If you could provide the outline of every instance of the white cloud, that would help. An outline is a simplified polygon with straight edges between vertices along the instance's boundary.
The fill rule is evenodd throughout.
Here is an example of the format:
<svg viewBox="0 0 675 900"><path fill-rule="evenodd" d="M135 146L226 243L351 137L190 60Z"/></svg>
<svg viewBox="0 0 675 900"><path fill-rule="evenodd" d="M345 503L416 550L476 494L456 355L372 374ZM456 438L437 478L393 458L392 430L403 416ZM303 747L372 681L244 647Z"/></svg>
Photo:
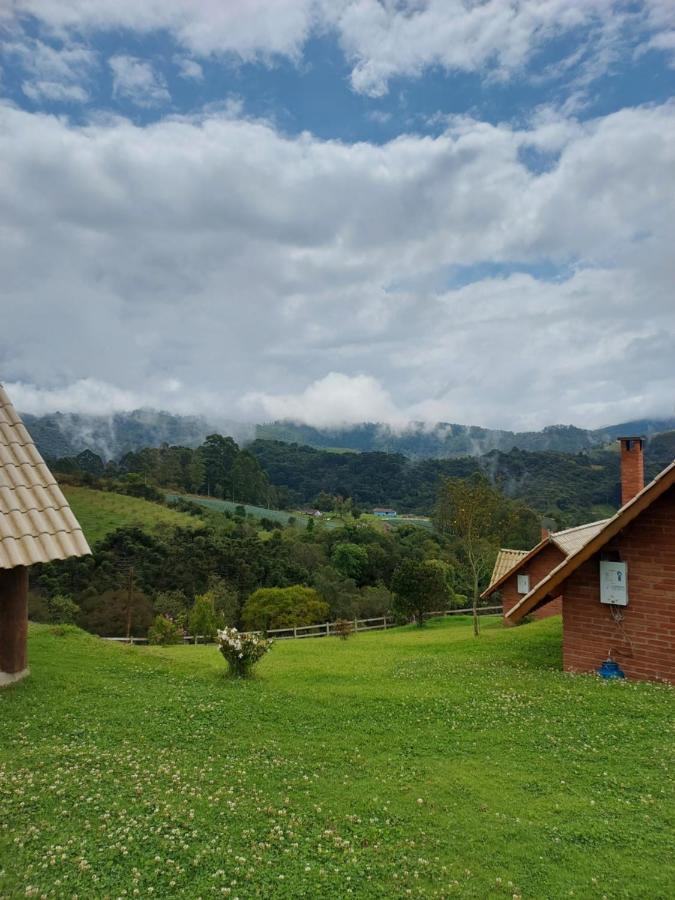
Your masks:
<svg viewBox="0 0 675 900"><path fill-rule="evenodd" d="M37 102L44 100L62 102L71 102L82 103L87 101L89 96L87 91L80 85L70 85L57 82L38 80L40 81L24 82L22 88L23 93L31 99Z"/></svg>
<svg viewBox="0 0 675 900"><path fill-rule="evenodd" d="M142 384L132 389L121 388L109 382L90 377L53 387L46 387L22 381L6 382L5 386L14 404L21 412L42 415L58 412L64 413L81 413L93 415L108 415L141 408L169 409L182 414L195 414L203 411L213 414L213 422L218 419L218 411L214 406L218 397L205 391L186 397L183 392L183 385L175 378L151 377Z"/></svg>
<svg viewBox="0 0 675 900"><path fill-rule="evenodd" d="M174 63L179 69L179 76L185 79L198 81L202 81L204 77L202 66L197 62L191 58L176 55L173 59Z"/></svg>
<svg viewBox="0 0 675 900"><path fill-rule="evenodd" d="M45 389L29 383L19 382L7 382L5 386L15 406L23 412L40 415L58 412L103 415L135 409L143 405L141 396L134 391L125 390L95 379L87 378L59 388Z"/></svg>
<svg viewBox="0 0 675 900"><path fill-rule="evenodd" d="M138 106L145 107L157 106L168 102L171 98L164 79L162 75L156 71L150 62L126 55L118 55L110 58L108 62L113 74L113 93L115 97L128 99Z"/></svg>
<svg viewBox="0 0 675 900"><path fill-rule="evenodd" d="M668 31L664 31L652 37L647 46L648 48L658 50L666 51L669 55L669 64L671 68L675 68L675 29Z"/></svg>
<svg viewBox="0 0 675 900"><path fill-rule="evenodd" d="M5 41L2 48L5 58L19 65L27 77L22 86L23 93L37 103L44 100L62 102L86 102L89 98L88 86L94 70L98 63L96 53L83 45L75 44L54 47L40 40L29 38L19 32L12 40Z"/></svg>
<svg viewBox="0 0 675 900"><path fill-rule="evenodd" d="M569 420L599 425L637 410L671 412L673 403L672 347L675 340L673 229L675 198L668 189L675 166L675 109L669 104L623 111L585 124L555 118L550 109L523 131L457 118L437 138L405 136L380 146L284 137L269 125L228 114L166 120L141 128L121 119L78 127L62 119L0 106L0 268L3 274L0 377L51 391L72 390L71 408L129 402L213 415L289 415L317 423L378 417L396 423L408 417L528 427ZM569 267L567 281L545 280L511 270L545 263ZM550 166L541 174L526 168L521 152L532 145L551 154ZM80 391L88 380L111 387L113 400ZM472 284L453 289L447 285L456 269L471 273ZM488 277L483 263L504 264L505 277Z"/></svg>
<svg viewBox="0 0 675 900"><path fill-rule="evenodd" d="M352 65L351 84L357 92L376 97L387 93L391 79L398 76L416 77L434 65L450 71L479 72L485 77L507 78L524 69L539 50L550 42L572 34L579 45L576 55L567 62L582 66L581 80L597 77L633 42L651 43L652 48L670 50L668 39L658 35L673 28L673 8L670 0L585 0L579 3L568 0L396 0L245 0L135 0L10 0L15 17L31 15L57 34L87 35L94 30L127 28L141 33L168 29L182 46L194 56L231 58L237 60L270 62L279 56L299 60L309 37L329 31L336 34Z"/></svg>
<svg viewBox="0 0 675 900"><path fill-rule="evenodd" d="M298 56L309 34L316 15L317 0L245 0L244 4L238 0L111 0L10 0L15 16L31 15L57 33L75 33L86 34L97 30L128 29L139 32L169 30L183 47L200 56L231 54L243 60L264 59L279 55L291 57Z"/></svg>
<svg viewBox="0 0 675 900"><path fill-rule="evenodd" d="M378 381L370 376L360 374L353 376L332 372L295 394L275 394L264 392L254 392L244 395L239 404L247 419L266 421L272 419L281 419L310 423L317 427L344 427L362 422L384 422L402 427L407 419L397 410L391 397Z"/></svg>

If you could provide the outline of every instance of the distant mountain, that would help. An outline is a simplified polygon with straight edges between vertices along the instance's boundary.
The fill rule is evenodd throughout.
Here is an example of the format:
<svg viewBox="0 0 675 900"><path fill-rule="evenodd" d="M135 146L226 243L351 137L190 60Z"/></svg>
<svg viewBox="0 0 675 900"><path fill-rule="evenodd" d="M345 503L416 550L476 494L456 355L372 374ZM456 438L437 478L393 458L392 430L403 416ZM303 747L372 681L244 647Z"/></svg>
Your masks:
<svg viewBox="0 0 675 900"><path fill-rule="evenodd" d="M228 421L210 424L205 418L196 416L184 416L150 410L136 410L132 412L103 416L58 413L41 416L26 414L22 417L43 456L48 459L72 456L86 449L92 450L106 460L118 458L128 451L165 444L195 447L202 443L207 435L214 432L230 434L242 442L253 437L253 428L240 423Z"/></svg>
<svg viewBox="0 0 675 900"><path fill-rule="evenodd" d="M347 429L318 429L289 422L277 422L256 426L256 439L275 440L323 449L347 449L357 451L379 451L402 454L412 459L452 458L466 456L477 456L496 450L508 453L512 449L574 453L603 446L623 434L642 434L649 435L675 429L675 418L659 420L641 420L614 425L595 430L588 430L569 425L556 425L532 432L515 432L440 422L432 428L416 422L403 430L395 430L383 424L366 423Z"/></svg>
<svg viewBox="0 0 675 900"><path fill-rule="evenodd" d="M675 429L675 419L647 419L613 425L595 430L587 430L568 425L549 426L540 431L516 432L441 422L431 427L415 422L402 431L381 424L365 423L346 429L320 429L288 422L277 422L254 426L231 420L212 420L199 416L184 416L151 410L137 410L108 416L57 413L41 416L25 414L23 418L42 454L49 459L72 456L88 448L106 459L118 458L128 451L165 444L197 447L208 434L216 432L232 436L241 444L257 439L294 443L319 449L386 452L400 454L412 460L453 458L482 455L495 450L506 453L514 449L571 453L586 451L608 444L621 434L638 434L653 435Z"/></svg>

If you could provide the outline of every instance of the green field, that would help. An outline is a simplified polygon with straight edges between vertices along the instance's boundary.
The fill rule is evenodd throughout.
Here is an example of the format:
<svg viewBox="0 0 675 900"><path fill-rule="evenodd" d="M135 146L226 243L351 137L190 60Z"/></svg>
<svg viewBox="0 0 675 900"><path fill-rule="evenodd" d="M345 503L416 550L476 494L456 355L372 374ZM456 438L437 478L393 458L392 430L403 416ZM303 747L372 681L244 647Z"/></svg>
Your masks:
<svg viewBox="0 0 675 900"><path fill-rule="evenodd" d="M63 484L61 488L84 532L88 542L92 545L116 529L123 526L135 525L151 531L166 526L196 527L201 523L193 517L145 500L120 494L95 490L86 487Z"/></svg>
<svg viewBox="0 0 675 900"><path fill-rule="evenodd" d="M209 509L221 512L229 512L234 513L238 507L244 507L246 514L258 519L265 518L288 525L288 520L292 517L304 527L308 520L307 516L246 504L242 504L217 498L188 494L170 494L166 495L169 500L180 498L199 504Z"/></svg>
<svg viewBox="0 0 675 900"><path fill-rule="evenodd" d="M434 531L434 525L430 517L422 516L404 515L400 515L390 518L382 517L369 513L364 513L360 520L372 526L379 526L386 525L390 527L398 527L404 525L412 525L425 528Z"/></svg>
<svg viewBox="0 0 675 900"><path fill-rule="evenodd" d="M250 682L231 681L216 647L135 648L112 646L76 630L34 625L30 633L31 678L0 693L0 897L330 897L664 898L673 896L673 690L663 685L602 682L594 677L573 677L560 673L560 622L552 619L509 631L489 619L479 640L473 640L467 618L337 640L331 638L277 643Z"/></svg>
<svg viewBox="0 0 675 900"><path fill-rule="evenodd" d="M258 519L266 518L286 526L292 517L300 527L306 527L310 517L298 512L290 512L245 504L201 495L167 493L167 499L171 500L180 498L194 502L214 511L234 513L238 507L244 507L246 514ZM343 522L335 520L329 521L322 519L322 523L329 527L336 527Z"/></svg>

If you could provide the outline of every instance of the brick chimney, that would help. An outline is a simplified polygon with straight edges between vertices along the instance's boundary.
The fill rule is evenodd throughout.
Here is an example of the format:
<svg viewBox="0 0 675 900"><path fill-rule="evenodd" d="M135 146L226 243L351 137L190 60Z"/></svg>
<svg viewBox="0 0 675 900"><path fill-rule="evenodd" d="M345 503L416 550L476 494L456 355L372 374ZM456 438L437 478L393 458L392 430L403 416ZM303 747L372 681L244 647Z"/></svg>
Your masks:
<svg viewBox="0 0 675 900"><path fill-rule="evenodd" d="M644 438L639 436L619 437L621 452L621 502L622 506L627 503L644 488Z"/></svg>
<svg viewBox="0 0 675 900"><path fill-rule="evenodd" d="M549 529L546 525L542 524L541 527L541 541L545 540L549 537L551 533Z"/></svg>

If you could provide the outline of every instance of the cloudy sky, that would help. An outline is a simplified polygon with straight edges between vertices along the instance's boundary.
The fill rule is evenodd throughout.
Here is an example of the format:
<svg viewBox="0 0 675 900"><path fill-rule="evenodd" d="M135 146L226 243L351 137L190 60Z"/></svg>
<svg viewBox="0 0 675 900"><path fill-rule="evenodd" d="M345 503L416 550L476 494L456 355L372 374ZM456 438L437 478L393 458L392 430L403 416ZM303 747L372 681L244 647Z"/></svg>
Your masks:
<svg viewBox="0 0 675 900"><path fill-rule="evenodd" d="M24 412L102 412L146 406L254 421L286 417L322 426L366 420L401 424L411 419L525 428L561 422L595 426L644 415L673 415L675 402L675 4L672 0L105 0L0 0L0 377Z"/></svg>

